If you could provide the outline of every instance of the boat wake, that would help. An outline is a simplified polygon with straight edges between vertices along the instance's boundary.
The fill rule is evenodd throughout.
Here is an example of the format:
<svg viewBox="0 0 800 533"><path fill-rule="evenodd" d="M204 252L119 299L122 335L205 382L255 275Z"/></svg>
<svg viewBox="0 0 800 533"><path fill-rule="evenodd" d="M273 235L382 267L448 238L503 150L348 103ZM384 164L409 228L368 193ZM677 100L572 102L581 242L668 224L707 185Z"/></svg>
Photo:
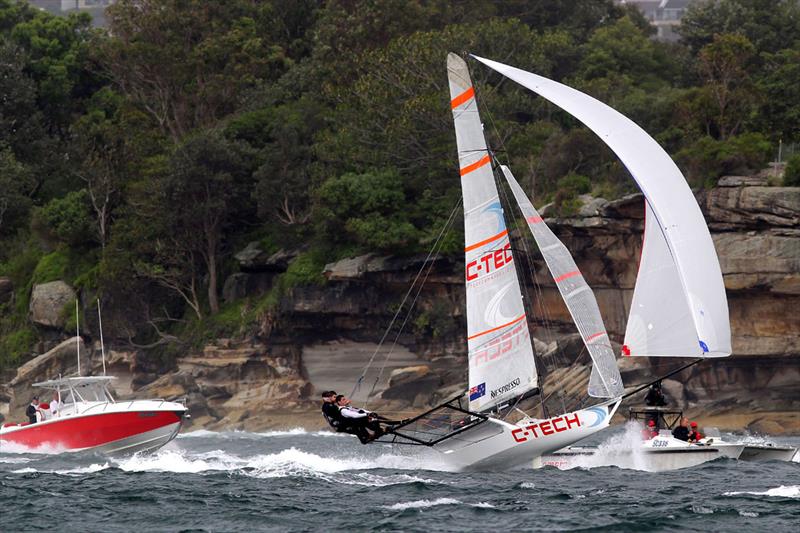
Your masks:
<svg viewBox="0 0 800 533"><path fill-rule="evenodd" d="M26 454L49 455L54 455L63 453L65 450L64 448L45 444L35 447L28 447L14 442L2 441L0 444L0 454ZM3 457L0 457L0 462L12 462L10 461L5 461Z"/></svg>
<svg viewBox="0 0 800 533"><path fill-rule="evenodd" d="M581 455L564 458L563 463L558 463L557 468L564 470L578 468L588 469L611 466L626 469L649 471L647 459L641 449L641 425L635 422L627 422L624 427L624 431L610 436L598 445L595 452L590 455Z"/></svg>

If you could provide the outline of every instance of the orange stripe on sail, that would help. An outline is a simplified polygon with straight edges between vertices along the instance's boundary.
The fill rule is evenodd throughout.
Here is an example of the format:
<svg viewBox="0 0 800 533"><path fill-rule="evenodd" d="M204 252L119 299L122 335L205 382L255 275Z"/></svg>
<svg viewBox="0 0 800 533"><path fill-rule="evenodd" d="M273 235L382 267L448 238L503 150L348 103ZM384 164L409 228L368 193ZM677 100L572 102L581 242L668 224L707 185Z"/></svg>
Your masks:
<svg viewBox="0 0 800 533"><path fill-rule="evenodd" d="M511 321L507 323L473 335L468 337L468 340L493 332L506 327L514 324L525 318L526 314L522 314L522 315Z"/></svg>
<svg viewBox="0 0 800 533"><path fill-rule="evenodd" d="M576 269L576 271L569 272L562 275L553 280L557 283L564 280L575 276L580 275L580 271Z"/></svg>
<svg viewBox="0 0 800 533"><path fill-rule="evenodd" d="M460 175L463 176L489 163L490 161L490 157L488 154L476 162L469 165L460 169Z"/></svg>
<svg viewBox="0 0 800 533"><path fill-rule="evenodd" d="M589 342L596 338L597 338L604 335L606 333L604 332L599 332L595 333L586 338L586 342Z"/></svg>
<svg viewBox="0 0 800 533"><path fill-rule="evenodd" d="M543 222L543 217L532 216L531 217L527 217L526 220L529 223L534 224Z"/></svg>
<svg viewBox="0 0 800 533"><path fill-rule="evenodd" d="M484 240L466 247L465 248L465 252L467 252L475 249L499 239L507 235L508 231L504 230L496 235Z"/></svg>
<svg viewBox="0 0 800 533"><path fill-rule="evenodd" d="M471 99L474 95L474 89L471 87L465 91L451 100L451 108L455 108Z"/></svg>

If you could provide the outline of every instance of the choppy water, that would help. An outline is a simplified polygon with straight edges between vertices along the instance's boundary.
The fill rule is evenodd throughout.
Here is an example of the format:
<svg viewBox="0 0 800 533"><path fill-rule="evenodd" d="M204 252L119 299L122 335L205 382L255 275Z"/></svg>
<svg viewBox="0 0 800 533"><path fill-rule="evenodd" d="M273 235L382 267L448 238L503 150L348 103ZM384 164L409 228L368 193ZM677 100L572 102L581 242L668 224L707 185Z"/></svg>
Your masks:
<svg viewBox="0 0 800 533"><path fill-rule="evenodd" d="M433 531L519 530L700 531L796 531L800 522L800 463L748 463L722 459L683 471L652 473L607 466L562 471L551 468L510 472L457 474L441 471L434 455L420 457L382 445L362 446L349 436L298 431L250 433L193 432L183 435L153 456L112 459L89 454L49 455L0 452L0 531L52 530L57 531L320 531L342 530ZM798 446L800 438L778 440Z"/></svg>

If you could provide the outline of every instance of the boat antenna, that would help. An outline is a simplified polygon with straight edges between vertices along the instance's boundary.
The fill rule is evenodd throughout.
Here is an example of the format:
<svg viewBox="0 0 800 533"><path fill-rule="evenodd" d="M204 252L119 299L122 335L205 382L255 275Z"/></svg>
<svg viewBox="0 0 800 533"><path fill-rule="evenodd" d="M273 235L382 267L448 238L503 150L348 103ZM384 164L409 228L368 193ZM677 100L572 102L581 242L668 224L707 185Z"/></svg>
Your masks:
<svg viewBox="0 0 800 533"><path fill-rule="evenodd" d="M75 306L76 308L76 342L77 364L77 371L79 377L81 375L80 352L79 314L79 307L78 298L76 298Z"/></svg>
<svg viewBox="0 0 800 533"><path fill-rule="evenodd" d="M106 376L106 368L105 359L104 344L102 324L101 310L100 305L100 301L98 297L97 302L98 317L99 325L99 329L101 345L101 356L102 360L103 376Z"/></svg>

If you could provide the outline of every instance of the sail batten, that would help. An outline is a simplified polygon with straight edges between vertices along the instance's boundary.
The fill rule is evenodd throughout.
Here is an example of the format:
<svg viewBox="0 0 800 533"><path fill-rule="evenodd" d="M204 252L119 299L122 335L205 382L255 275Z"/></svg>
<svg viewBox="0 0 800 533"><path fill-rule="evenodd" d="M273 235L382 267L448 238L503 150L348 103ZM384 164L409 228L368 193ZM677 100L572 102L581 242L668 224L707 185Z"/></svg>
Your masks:
<svg viewBox="0 0 800 533"><path fill-rule="evenodd" d="M624 389L615 358L594 294L581 273L568 249L556 236L545 223L541 223L542 217L534 207L511 172L509 168L503 165L501 169L516 201L541 252L547 266L588 351L593 363L589 384L589 395L594 397L611 398L621 396Z"/></svg>
<svg viewBox="0 0 800 533"><path fill-rule="evenodd" d="M468 355L469 365L469 408L473 411L483 411L537 387L538 381L529 331L504 214L501 205L475 99L475 95L465 61L451 53L447 62L452 111L455 125L463 199L465 232L465 263Z"/></svg>
<svg viewBox="0 0 800 533"><path fill-rule="evenodd" d="M674 320L675 316L654 312L643 318L637 315L641 309L657 309L667 292L657 285L657 271L667 272L674 283L672 307L689 317L680 319L680 325L693 328L693 336L680 330L678 346L656 345L649 342L630 347L626 333L626 346L631 355L671 355L709 357L723 357L731 354L731 338L727 301L719 262L713 242L698 204L679 169L659 144L634 122L605 104L581 92L551 80L495 61L473 56L479 61L508 78L545 98L578 119L602 139L617 155L630 172L647 199L652 224L656 225L663 238L654 249L660 258L647 258L654 247L649 246L650 237L659 238L656 232L646 234L642 264L651 263L643 275L641 268L637 283L638 300L631 310L628 326L639 329L632 333L636 339L648 338L651 330L668 331L665 320ZM691 348L687 344L689 340L694 343Z"/></svg>

